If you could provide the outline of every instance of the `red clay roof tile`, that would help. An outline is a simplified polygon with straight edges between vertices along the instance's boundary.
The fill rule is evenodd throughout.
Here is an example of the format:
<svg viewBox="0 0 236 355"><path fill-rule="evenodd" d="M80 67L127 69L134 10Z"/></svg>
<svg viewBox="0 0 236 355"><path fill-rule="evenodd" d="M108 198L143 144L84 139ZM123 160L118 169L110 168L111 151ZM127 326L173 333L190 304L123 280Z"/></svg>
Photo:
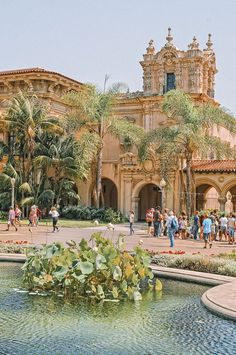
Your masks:
<svg viewBox="0 0 236 355"><path fill-rule="evenodd" d="M192 163L191 167L194 172L236 172L236 161L234 160L194 160Z"/></svg>

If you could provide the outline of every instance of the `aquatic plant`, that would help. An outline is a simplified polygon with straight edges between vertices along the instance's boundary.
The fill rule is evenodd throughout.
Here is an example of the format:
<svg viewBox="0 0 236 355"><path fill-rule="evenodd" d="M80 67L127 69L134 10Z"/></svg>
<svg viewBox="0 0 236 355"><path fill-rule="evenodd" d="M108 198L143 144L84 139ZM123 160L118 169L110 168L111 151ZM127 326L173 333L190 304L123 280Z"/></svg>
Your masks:
<svg viewBox="0 0 236 355"><path fill-rule="evenodd" d="M108 299L113 299L117 300L125 298L133 300L142 300L141 292L146 289L161 290L162 286L159 280L154 280L152 271L149 266L151 259L147 252L143 250L140 246L135 247L133 256L124 250L124 236L120 235L115 246L109 239L101 237L101 233L94 233L89 242L83 239L78 244L71 240L67 242L68 248L58 242L45 246L40 251L32 251L29 255L23 267L24 273L24 282L27 288L32 291L50 291L67 296L89 297L97 300Z"/></svg>

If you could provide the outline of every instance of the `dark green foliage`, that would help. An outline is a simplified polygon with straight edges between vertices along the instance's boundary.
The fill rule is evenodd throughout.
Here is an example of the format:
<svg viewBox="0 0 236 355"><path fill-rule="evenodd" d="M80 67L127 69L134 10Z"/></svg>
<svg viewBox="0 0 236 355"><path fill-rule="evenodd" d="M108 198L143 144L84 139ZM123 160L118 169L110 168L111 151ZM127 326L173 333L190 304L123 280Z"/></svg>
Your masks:
<svg viewBox="0 0 236 355"><path fill-rule="evenodd" d="M97 220L105 222L116 223L122 223L126 221L127 220L125 216L119 211L116 211L111 208L98 208L86 206L69 206L62 209L61 216L63 218L69 219L86 220Z"/></svg>

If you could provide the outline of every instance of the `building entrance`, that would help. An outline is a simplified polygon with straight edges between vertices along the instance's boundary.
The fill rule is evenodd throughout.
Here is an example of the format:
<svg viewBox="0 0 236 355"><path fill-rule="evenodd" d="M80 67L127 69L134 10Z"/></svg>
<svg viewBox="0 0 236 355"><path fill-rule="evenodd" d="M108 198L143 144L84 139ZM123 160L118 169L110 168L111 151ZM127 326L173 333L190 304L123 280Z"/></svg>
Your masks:
<svg viewBox="0 0 236 355"><path fill-rule="evenodd" d="M145 219L147 209L154 208L158 206L162 207L161 206L162 202L162 194L161 190L157 185L153 184L147 184L140 190L139 197L139 207L138 211L139 211L138 219L144 221Z"/></svg>

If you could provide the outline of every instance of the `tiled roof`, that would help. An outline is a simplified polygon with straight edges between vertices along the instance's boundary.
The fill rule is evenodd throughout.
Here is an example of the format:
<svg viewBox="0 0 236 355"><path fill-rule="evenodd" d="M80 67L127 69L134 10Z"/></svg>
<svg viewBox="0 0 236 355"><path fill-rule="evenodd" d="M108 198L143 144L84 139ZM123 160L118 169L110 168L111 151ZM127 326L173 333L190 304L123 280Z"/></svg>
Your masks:
<svg viewBox="0 0 236 355"><path fill-rule="evenodd" d="M58 75L68 80L75 82L76 84L83 85L82 83L66 76L59 73L53 71L49 71L42 68L36 67L35 68L31 68L19 69L14 70L0 71L0 76L4 76L11 75L19 74L36 73L41 73Z"/></svg>
<svg viewBox="0 0 236 355"><path fill-rule="evenodd" d="M234 160L194 160L191 166L193 171L196 172L236 172L236 161Z"/></svg>

